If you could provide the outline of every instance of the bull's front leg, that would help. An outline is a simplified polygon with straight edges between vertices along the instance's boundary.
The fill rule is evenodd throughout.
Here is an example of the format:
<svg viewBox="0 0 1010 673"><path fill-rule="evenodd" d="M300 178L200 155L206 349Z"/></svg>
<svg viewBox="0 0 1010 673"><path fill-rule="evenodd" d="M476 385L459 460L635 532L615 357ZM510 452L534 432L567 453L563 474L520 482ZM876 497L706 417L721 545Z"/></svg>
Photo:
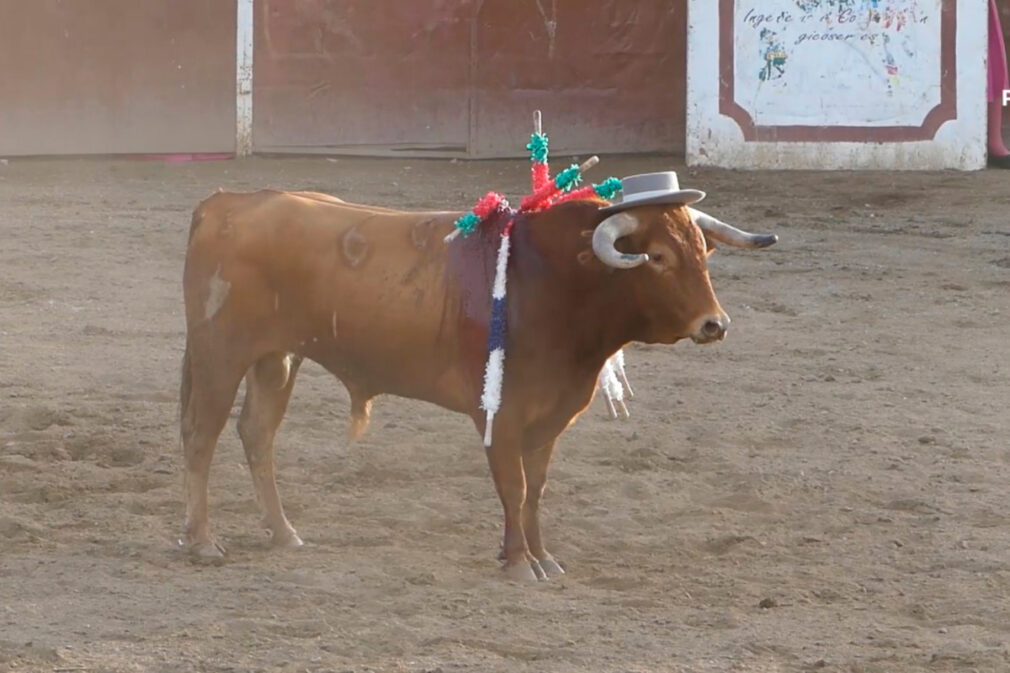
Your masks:
<svg viewBox="0 0 1010 673"><path fill-rule="evenodd" d="M495 423L493 442L487 453L491 473L504 510L505 529L502 553L505 573L509 578L522 581L534 581L545 578L545 574L538 561L530 552L525 532L523 511L526 500L527 487L523 464L522 444L515 432L511 432L504 422Z"/></svg>
<svg viewBox="0 0 1010 673"><path fill-rule="evenodd" d="M556 577L564 574L564 570L546 549L542 537L539 516L539 506L546 487L548 470L557 439L523 453L523 464L526 483L526 499L523 511L523 525L529 551L537 561L547 577Z"/></svg>

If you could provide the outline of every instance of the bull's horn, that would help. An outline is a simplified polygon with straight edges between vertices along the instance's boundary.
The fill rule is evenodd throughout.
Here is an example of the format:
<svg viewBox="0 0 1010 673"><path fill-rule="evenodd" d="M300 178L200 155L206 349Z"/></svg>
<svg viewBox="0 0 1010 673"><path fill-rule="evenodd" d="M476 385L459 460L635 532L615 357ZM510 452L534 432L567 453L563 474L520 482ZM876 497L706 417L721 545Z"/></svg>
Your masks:
<svg viewBox="0 0 1010 673"><path fill-rule="evenodd" d="M777 242L778 237L774 235L747 233L694 208L688 208L696 224L706 233L717 241L734 247L754 249L767 247Z"/></svg>
<svg viewBox="0 0 1010 673"><path fill-rule="evenodd" d="M629 254L618 251L615 246L617 240L634 232L639 226L638 220L626 212L620 212L610 216L598 225L594 231L592 241L592 247L595 254L605 265L620 269L628 269L636 267L648 261L649 257L645 254Z"/></svg>

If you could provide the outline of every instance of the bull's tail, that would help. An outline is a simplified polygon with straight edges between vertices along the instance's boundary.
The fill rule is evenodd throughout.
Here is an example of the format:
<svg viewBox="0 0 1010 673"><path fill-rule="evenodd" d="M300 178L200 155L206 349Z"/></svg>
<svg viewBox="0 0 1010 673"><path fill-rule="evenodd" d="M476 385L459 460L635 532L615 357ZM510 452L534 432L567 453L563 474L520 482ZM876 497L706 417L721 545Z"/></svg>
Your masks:
<svg viewBox="0 0 1010 673"><path fill-rule="evenodd" d="M192 414L190 407L190 401L192 388L191 345L188 333L189 326L187 317L187 334L181 368L180 393L178 415L181 444L187 429L187 424L191 422ZM199 203L192 213L187 245L191 244L194 235L205 218L207 207L212 200L219 197L224 191L219 187L214 193ZM183 283L185 288L189 268L190 256L187 249L183 272Z"/></svg>

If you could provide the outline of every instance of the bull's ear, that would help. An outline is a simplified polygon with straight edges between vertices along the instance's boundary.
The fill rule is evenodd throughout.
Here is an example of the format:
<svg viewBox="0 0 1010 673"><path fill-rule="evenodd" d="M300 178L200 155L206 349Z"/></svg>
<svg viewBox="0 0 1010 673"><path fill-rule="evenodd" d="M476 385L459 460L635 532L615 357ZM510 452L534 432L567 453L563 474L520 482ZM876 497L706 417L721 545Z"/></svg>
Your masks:
<svg viewBox="0 0 1010 673"><path fill-rule="evenodd" d="M714 254L717 248L715 240L706 234L704 237L706 248L706 257L710 257L713 253Z"/></svg>

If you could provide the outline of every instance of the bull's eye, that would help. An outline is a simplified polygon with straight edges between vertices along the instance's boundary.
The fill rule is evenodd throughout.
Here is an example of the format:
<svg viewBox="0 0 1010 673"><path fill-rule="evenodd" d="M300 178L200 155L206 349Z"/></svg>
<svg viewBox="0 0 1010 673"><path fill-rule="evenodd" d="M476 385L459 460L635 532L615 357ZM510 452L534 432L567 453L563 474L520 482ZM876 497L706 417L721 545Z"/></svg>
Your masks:
<svg viewBox="0 0 1010 673"><path fill-rule="evenodd" d="M654 272L665 274L673 272L678 265L678 261L675 254L668 250L663 251L657 250L658 251L648 253L650 266Z"/></svg>

